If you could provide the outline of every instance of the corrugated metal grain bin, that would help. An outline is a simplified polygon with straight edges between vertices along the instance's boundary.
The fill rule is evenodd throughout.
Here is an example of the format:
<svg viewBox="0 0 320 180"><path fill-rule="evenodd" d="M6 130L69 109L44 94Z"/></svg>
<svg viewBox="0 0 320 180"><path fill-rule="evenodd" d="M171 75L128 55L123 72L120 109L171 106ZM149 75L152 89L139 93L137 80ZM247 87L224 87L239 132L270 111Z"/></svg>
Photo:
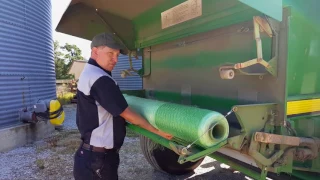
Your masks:
<svg viewBox="0 0 320 180"><path fill-rule="evenodd" d="M56 97L55 78L55 71L54 67L51 19L51 4L50 0L42 0L32 1L18 0L12 1L6 0L0 2L0 108L0 128L6 126L20 123L18 114L18 110L31 105L41 99L52 99Z"/></svg>
<svg viewBox="0 0 320 180"><path fill-rule="evenodd" d="M118 62L114 68L114 69L112 72L112 76L118 83L121 90L141 90L142 88L142 78L138 75L135 73L131 73L135 76L127 76L126 78L122 78L121 75L121 71L123 70L130 69L129 58L128 56L120 55L118 59ZM132 67L136 70L138 70L142 68L142 61L140 56L139 59L132 58Z"/></svg>

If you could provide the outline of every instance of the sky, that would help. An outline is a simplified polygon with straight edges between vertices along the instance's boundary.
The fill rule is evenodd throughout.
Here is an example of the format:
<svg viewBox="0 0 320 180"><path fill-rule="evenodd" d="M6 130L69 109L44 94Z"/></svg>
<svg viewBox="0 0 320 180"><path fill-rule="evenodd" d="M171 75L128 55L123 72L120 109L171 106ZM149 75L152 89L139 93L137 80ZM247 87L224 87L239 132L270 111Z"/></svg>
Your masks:
<svg viewBox="0 0 320 180"><path fill-rule="evenodd" d="M53 38L54 42L55 40L59 41L60 45L64 45L65 43L74 44L78 46L81 50L82 52L82 56L86 59L88 59L90 56L90 45L91 41L90 41L72 36L65 34L56 32L55 29L61 18L63 14L67 8L71 0L51 0L52 6L52 22Z"/></svg>

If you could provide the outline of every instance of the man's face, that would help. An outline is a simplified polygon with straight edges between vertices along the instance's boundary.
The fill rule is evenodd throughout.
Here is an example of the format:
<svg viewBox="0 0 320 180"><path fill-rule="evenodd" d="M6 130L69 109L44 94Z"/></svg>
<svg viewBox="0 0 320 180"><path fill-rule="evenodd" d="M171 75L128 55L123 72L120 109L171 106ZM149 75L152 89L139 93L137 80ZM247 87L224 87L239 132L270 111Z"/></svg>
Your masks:
<svg viewBox="0 0 320 180"><path fill-rule="evenodd" d="M111 72L118 61L118 57L120 53L120 50L110 48L106 46L102 47L94 48L93 50L96 56L96 62L104 69Z"/></svg>

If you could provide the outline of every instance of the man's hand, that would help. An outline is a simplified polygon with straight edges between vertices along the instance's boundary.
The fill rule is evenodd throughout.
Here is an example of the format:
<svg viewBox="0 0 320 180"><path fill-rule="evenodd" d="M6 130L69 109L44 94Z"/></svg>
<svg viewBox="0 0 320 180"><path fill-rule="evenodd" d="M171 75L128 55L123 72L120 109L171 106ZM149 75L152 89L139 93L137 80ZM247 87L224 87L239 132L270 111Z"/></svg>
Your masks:
<svg viewBox="0 0 320 180"><path fill-rule="evenodd" d="M131 123L147 130L154 133L159 135L160 136L169 140L172 139L173 136L169 134L159 130L155 128L145 119L138 114L133 111L128 107L120 114L120 116L127 120L127 121Z"/></svg>
<svg viewBox="0 0 320 180"><path fill-rule="evenodd" d="M172 135L159 130L159 132L157 134L169 140L170 140L174 137Z"/></svg>

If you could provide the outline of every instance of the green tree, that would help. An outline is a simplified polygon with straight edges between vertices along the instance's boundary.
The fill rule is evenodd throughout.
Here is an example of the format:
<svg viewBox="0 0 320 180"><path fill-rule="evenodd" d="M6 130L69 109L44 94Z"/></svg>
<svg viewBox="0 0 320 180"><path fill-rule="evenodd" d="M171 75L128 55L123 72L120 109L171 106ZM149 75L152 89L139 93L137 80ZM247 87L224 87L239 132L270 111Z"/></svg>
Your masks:
<svg viewBox="0 0 320 180"><path fill-rule="evenodd" d="M73 45L66 43L65 45L60 48L64 50L67 52L64 56L64 58L67 64L70 65L71 65L73 61L78 60L82 60L84 59L81 54L82 53L80 49L75 45Z"/></svg>
<svg viewBox="0 0 320 180"><path fill-rule="evenodd" d="M81 50L75 45L71 45L67 43L63 46L60 46L58 41L55 41L54 44L54 59L55 65L56 79L71 79L75 77L72 75L68 74L68 72L74 60L81 60L85 59L81 56ZM62 51L62 50L65 52L64 54Z"/></svg>

